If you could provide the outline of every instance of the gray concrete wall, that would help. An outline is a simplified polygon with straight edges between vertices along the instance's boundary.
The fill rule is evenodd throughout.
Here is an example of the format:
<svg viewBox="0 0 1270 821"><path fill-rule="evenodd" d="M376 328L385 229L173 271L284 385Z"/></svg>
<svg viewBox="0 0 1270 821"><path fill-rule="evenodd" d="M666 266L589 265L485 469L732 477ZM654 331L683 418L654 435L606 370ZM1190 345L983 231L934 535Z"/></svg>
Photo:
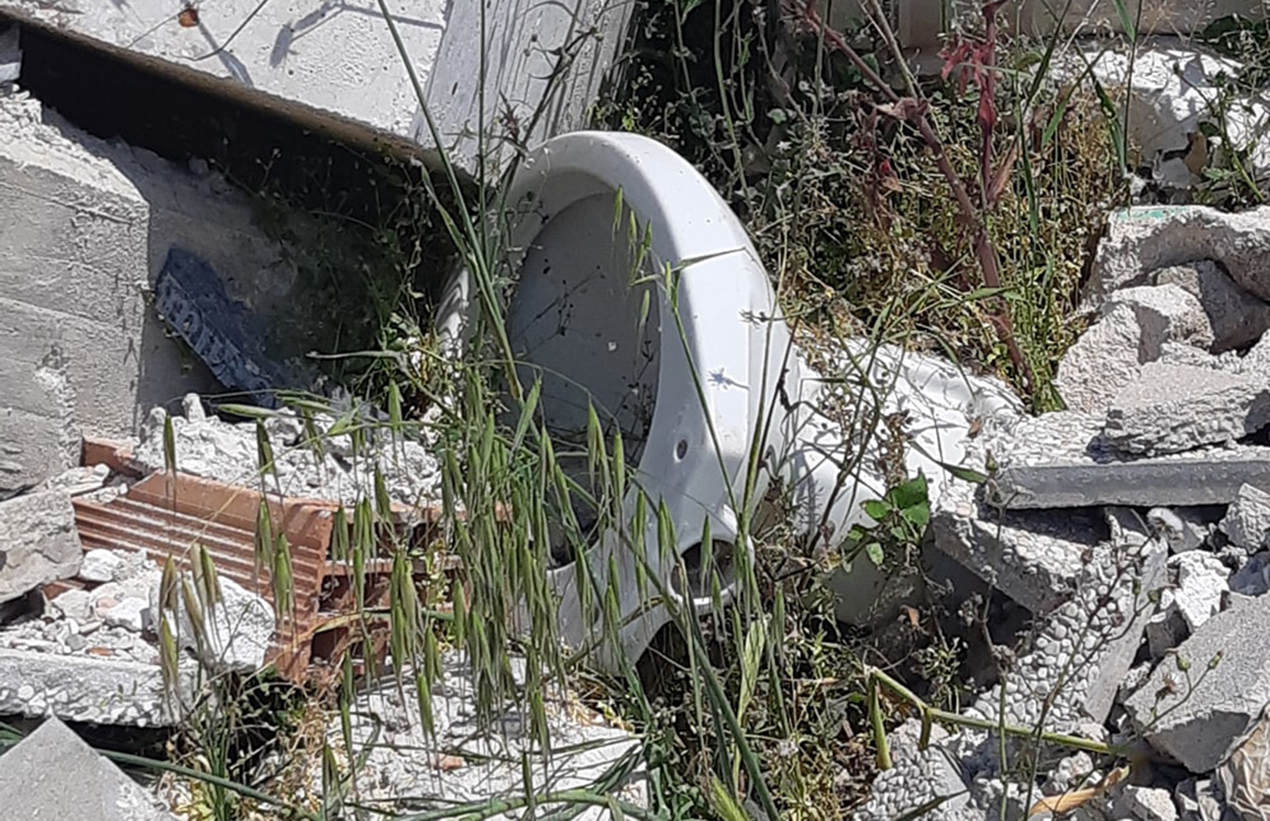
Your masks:
<svg viewBox="0 0 1270 821"><path fill-rule="evenodd" d="M150 304L150 289L171 247L178 246L200 255L219 272L231 295L260 308L284 298L293 280L278 248L253 227L250 204L216 177L199 177L149 154L84 135L26 95L0 97L0 488L19 486L78 462L80 432L116 438L133 434L147 410L154 405L176 406L187 391L213 391L217 384L201 364L172 338Z"/></svg>

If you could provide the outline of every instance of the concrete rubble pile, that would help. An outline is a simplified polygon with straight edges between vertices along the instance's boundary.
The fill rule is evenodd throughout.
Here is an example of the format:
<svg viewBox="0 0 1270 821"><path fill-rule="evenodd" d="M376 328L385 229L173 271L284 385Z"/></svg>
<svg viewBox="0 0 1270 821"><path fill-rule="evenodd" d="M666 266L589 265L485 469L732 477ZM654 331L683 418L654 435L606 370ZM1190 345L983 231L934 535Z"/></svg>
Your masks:
<svg viewBox="0 0 1270 821"><path fill-rule="evenodd" d="M1266 736L1270 724L1270 335L1270 208L1230 215L1203 208L1137 208L1114 214L1084 298L1092 323L1059 365L1058 384L1069 409L1036 417L999 412L967 444L963 465L986 473L986 483L951 479L934 502L931 541L934 552L950 557L1030 612L1034 625L1026 648L1006 664L1005 695L998 684L965 712L972 717L1010 723L1122 746L1143 763L1125 784L1096 792L1074 815L1144 821L1213 821L1224 807L1246 821L1263 821L1270 806ZM870 802L856 814L858 821L886 820L943 797L929 817L971 819L1006 817L1023 819L1039 800L1097 784L1110 771L1088 753L1047 744L1033 783L1017 775L1026 745L1011 740L1003 763L998 742L982 732L937 733L928 749L920 750L912 721L891 735L897 766L878 775Z"/></svg>

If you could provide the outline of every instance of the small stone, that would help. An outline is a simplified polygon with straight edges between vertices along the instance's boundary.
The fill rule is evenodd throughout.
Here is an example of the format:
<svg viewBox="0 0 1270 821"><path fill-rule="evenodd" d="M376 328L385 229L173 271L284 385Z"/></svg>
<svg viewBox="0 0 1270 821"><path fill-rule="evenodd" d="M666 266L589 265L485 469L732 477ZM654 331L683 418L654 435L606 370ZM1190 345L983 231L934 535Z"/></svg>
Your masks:
<svg viewBox="0 0 1270 821"><path fill-rule="evenodd" d="M1228 582L1230 588L1233 592L1248 596L1260 596L1270 592L1270 552L1263 551L1254 555L1236 572L1232 575Z"/></svg>
<svg viewBox="0 0 1270 821"><path fill-rule="evenodd" d="M1147 523L1154 535L1165 540L1172 554L1197 549L1204 544L1208 536L1208 526L1189 518L1185 519L1177 513L1167 508L1157 507L1149 510L1146 515Z"/></svg>
<svg viewBox="0 0 1270 821"><path fill-rule="evenodd" d="M1120 799L1117 803L1117 811L1127 813L1139 821L1176 821L1179 815L1169 790L1128 785L1124 789Z"/></svg>
<svg viewBox="0 0 1270 821"><path fill-rule="evenodd" d="M63 643L72 651L78 652L82 650L87 646L87 641L84 636L77 633L73 633L66 636Z"/></svg>
<svg viewBox="0 0 1270 821"><path fill-rule="evenodd" d="M124 567L124 560L114 552L104 549L94 549L85 553L78 575L80 579L91 582L109 582L115 580L116 573Z"/></svg>
<svg viewBox="0 0 1270 821"><path fill-rule="evenodd" d="M121 627L135 633L141 633L145 626L145 614L149 606L148 600L136 597L125 597L112 607L106 610L103 615L105 623L109 626Z"/></svg>
<svg viewBox="0 0 1270 821"><path fill-rule="evenodd" d="M52 606L65 617L71 619L82 622L92 618L92 609L90 599L90 595L87 591L76 588L72 588L62 593L51 601Z"/></svg>

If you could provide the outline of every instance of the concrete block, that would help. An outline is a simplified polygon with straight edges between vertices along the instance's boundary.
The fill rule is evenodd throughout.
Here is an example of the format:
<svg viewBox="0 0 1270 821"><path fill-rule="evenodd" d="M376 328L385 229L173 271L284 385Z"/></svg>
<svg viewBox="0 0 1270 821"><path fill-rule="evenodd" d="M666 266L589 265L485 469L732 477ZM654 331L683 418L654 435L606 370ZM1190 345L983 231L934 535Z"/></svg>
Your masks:
<svg viewBox="0 0 1270 821"><path fill-rule="evenodd" d="M1209 318L1199 299L1178 285L1166 285L1127 287L1112 294L1107 303L1106 310L1114 310L1115 306L1126 305L1133 310L1142 333L1139 349L1140 356L1150 354L1151 359L1155 358L1166 341L1180 342L1207 350L1213 343L1213 329Z"/></svg>
<svg viewBox="0 0 1270 821"><path fill-rule="evenodd" d="M209 185L155 158L97 140L73 128L23 94L0 98L0 325L0 381L7 389L0 401L0 439L20 451L0 455L0 462L16 464L0 482L22 475L46 478L78 463L80 429L115 439L133 434L147 407L172 401L184 390L210 390L216 386L202 367L184 357L146 301L147 290L172 243L211 253L229 275L250 271L243 279L254 280L282 253L251 228L251 210L241 198L215 196Z"/></svg>
<svg viewBox="0 0 1270 821"><path fill-rule="evenodd" d="M66 721L142 727L170 726L176 723L179 711L175 705L188 703L181 698L166 696L159 665L84 655L53 655L48 653L0 648L0 714L20 715L30 717L55 716Z"/></svg>
<svg viewBox="0 0 1270 821"><path fill-rule="evenodd" d="M176 821L174 817L150 794L111 762L97 753L57 718L50 718L0 758L0 805L9 819L58 819L62 821Z"/></svg>
<svg viewBox="0 0 1270 821"><path fill-rule="evenodd" d="M1233 741L1246 732L1270 699L1270 596L1251 599L1238 598L1229 609L1208 620L1176 650L1179 657L1190 663L1189 671L1181 671L1171 658L1162 660L1144 685L1125 702L1126 713L1154 748L1174 758L1196 774L1210 771L1224 759Z"/></svg>
<svg viewBox="0 0 1270 821"><path fill-rule="evenodd" d="M1200 448L1186 453L1144 457L1120 453L1104 442L1102 417L1067 411L1026 418L987 441L1000 466L992 494L1005 509L1013 510L1122 505L1141 507L1230 504L1235 498L1244 483L1270 486L1270 448L1251 445Z"/></svg>
<svg viewBox="0 0 1270 821"><path fill-rule="evenodd" d="M282 113L303 124L354 144L397 144L400 149L416 150L416 138L427 148L437 148L427 128L406 65L376 0L315 4L292 2L258 4L257 0L233 0L197 11L197 26L185 27L178 20L179 9L159 0L135 0L123 6L73 0L53 6L42 0L1 0L0 10L86 38L91 45L152 59L150 67L194 84L215 86L218 92ZM565 4L528 4L520 0L494 0L483 4L425 0L413 3L389 0L388 8L441 136L440 144L453 150L460 169L474 173L478 132L483 124L497 155L511 151L502 138L525 144L584 126L623 39L633 6L589 0ZM480 112L482 70L485 78L485 111Z"/></svg>
<svg viewBox="0 0 1270 821"><path fill-rule="evenodd" d="M1237 495L1228 508L1225 516L1218 526L1227 536L1232 544L1247 551L1250 555L1270 546L1270 494L1253 484L1244 484L1239 489Z"/></svg>
<svg viewBox="0 0 1270 821"><path fill-rule="evenodd" d="M46 492L23 495L0 503L0 603L15 599L45 584L77 575L83 556L83 548L76 528L74 511L67 493Z"/></svg>
<svg viewBox="0 0 1270 821"><path fill-rule="evenodd" d="M1208 444L1221 444L1243 438L1270 424L1270 395L1265 380L1211 369L1181 366L1152 362L1142 368L1139 376L1117 394L1107 411L1105 438L1115 447L1126 452L1143 454L1180 453Z"/></svg>
<svg viewBox="0 0 1270 821"><path fill-rule="evenodd" d="M1188 264L1164 267L1152 273L1151 278L1157 285L1174 285L1182 288L1198 299L1207 315L1213 333L1212 353L1219 353L1243 347L1259 339L1270 326L1270 303L1256 297L1238 285L1211 260L1200 260Z"/></svg>
<svg viewBox="0 0 1270 821"><path fill-rule="evenodd" d="M1144 356L1141 350L1143 335L1133 308L1123 304L1114 307L1086 330L1064 355L1059 364L1055 383L1068 409L1091 413L1103 413L1111 401L1122 388L1137 378L1142 363L1155 358L1159 354Z"/></svg>

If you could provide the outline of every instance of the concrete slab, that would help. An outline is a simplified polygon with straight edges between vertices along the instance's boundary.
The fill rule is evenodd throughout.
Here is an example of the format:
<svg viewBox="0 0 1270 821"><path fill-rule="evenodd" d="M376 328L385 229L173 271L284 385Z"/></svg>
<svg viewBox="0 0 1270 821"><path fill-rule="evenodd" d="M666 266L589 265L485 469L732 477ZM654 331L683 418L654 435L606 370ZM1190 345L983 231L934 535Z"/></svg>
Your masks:
<svg viewBox="0 0 1270 821"><path fill-rule="evenodd" d="M62 821L176 821L157 800L110 761L101 756L58 719L50 718L0 758L0 805L9 819L58 819Z"/></svg>
<svg viewBox="0 0 1270 821"><path fill-rule="evenodd" d="M1104 432L1106 440L1119 450L1146 455L1184 452L1204 445L1222 444L1244 438L1270 424L1270 392L1263 377L1222 372L1214 369L1152 362L1143 366L1138 377L1118 393L1108 409Z"/></svg>
<svg viewBox="0 0 1270 821"><path fill-rule="evenodd" d="M424 124L417 94L377 0L312 3L290 0L260 4L257 0L228 0L182 16L182 7L158 0L140 0L120 5L74 0L52 4L41 0L0 0L0 10L27 22L75 34L96 48L124 50L131 57L149 60L148 67L283 114L347 141L380 144L396 141L403 147L437 147ZM584 0L561 3L529 3L524 0L494 0L488 3L388 0L387 5L442 137L440 144L454 150L461 169L475 171L480 124L493 133L489 143L493 154L507 155L505 140L531 142L584 126L623 39L634 4ZM486 80L483 100L479 89L483 69Z"/></svg>
<svg viewBox="0 0 1270 821"><path fill-rule="evenodd" d="M1128 531L1121 538L1086 549L1079 572L1068 582L1073 593L1039 624L1032 651L1019 658L1010 673L1004 709L1009 723L1033 727L1044 718L1046 729L1072 731L1085 722L1103 723L1110 713L1121 684L1132 665L1155 607L1149 594L1163 587L1168 549L1162 541L1144 539ZM995 721L1000 711L1001 696L999 686L978 698L973 709L980 715Z"/></svg>
<svg viewBox="0 0 1270 821"><path fill-rule="evenodd" d="M1266 206L1230 215L1209 207L1186 205L1181 206L1143 206L1115 212L1109 220L1108 232L1096 253L1085 297L1091 306L1100 306L1115 291L1128 286L1147 284L1155 271L1201 260L1211 260L1222 265L1235 285L1262 301L1270 298L1270 207ZM1175 76L1168 81L1176 85Z"/></svg>
<svg viewBox="0 0 1270 821"><path fill-rule="evenodd" d="M50 491L23 495L0 503L0 603L18 598L50 582L75 576L83 559L83 549L75 523L75 514L69 495L63 492Z"/></svg>
<svg viewBox="0 0 1270 821"><path fill-rule="evenodd" d="M1199 448L1185 453L1146 457L1123 454L1110 447L1103 437L1103 419L1099 416L1068 411L1024 418L988 443L1000 466L994 494L1002 506L1009 510L1046 509L1115 505L1146 507L1230 504L1243 484L1270 486L1270 448L1252 445Z"/></svg>
<svg viewBox="0 0 1270 821"><path fill-rule="evenodd" d="M75 655L60 656L47 653L0 648L0 714L20 715L30 717L54 716L67 721L142 727L172 726L177 719L173 700L165 697L161 671L159 665Z"/></svg>
<svg viewBox="0 0 1270 821"><path fill-rule="evenodd" d="M1270 699L1270 595L1250 599L1237 596L1231 607L1208 620L1177 650L1177 656L1189 663L1189 670L1179 670L1172 658L1161 660L1146 683L1125 702L1126 712L1151 745L1198 774L1214 769L1225 757L1232 743L1247 731Z"/></svg>

